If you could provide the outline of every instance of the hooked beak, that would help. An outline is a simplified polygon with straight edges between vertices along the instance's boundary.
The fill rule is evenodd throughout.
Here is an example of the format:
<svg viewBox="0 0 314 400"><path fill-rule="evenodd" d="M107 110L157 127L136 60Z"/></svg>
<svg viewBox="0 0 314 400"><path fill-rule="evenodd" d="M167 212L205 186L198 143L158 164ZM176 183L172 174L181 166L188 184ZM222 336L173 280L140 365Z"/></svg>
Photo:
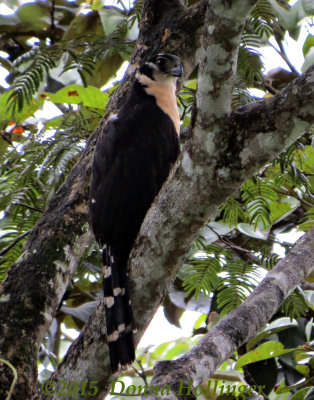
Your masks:
<svg viewBox="0 0 314 400"><path fill-rule="evenodd" d="M181 77L183 73L183 68L181 64L179 64L179 65L174 68L173 67L172 74L175 77Z"/></svg>

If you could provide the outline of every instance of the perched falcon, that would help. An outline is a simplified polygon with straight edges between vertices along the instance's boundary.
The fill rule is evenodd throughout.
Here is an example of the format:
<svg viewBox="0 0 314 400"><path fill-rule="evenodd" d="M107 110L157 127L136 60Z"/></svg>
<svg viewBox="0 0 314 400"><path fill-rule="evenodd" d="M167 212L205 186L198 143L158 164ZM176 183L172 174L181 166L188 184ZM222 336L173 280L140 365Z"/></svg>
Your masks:
<svg viewBox="0 0 314 400"><path fill-rule="evenodd" d="M113 373L133 362L135 357L133 338L133 330L135 326L132 313L127 277L127 264L130 251L146 214L154 199L167 177L171 168L179 153L179 138L180 122L176 99L176 84L183 71L179 58L170 54L159 54L140 66L136 74L131 91L118 115L110 118L99 135L95 151L91 184L90 203L91 224L96 238L103 250L103 284L106 307L107 336Z"/></svg>

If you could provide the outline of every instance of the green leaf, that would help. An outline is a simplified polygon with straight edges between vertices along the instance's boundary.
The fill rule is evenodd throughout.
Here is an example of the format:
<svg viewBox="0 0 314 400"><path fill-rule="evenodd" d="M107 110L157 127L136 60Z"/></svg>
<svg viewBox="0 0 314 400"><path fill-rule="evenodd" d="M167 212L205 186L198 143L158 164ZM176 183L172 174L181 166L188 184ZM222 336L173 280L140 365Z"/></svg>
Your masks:
<svg viewBox="0 0 314 400"><path fill-rule="evenodd" d="M290 353L298 349L295 348L291 349L284 349L284 344L274 341L269 341L271 342L264 343L255 349L251 351L240 357L235 366L236 368L240 368L248 364L279 356L283 354Z"/></svg>
<svg viewBox="0 0 314 400"><path fill-rule="evenodd" d="M275 185L272 180L258 177L256 177L249 180L243 184L241 188L242 194L242 198L245 202L246 206L251 218L251 223L253 223L256 230L258 226L262 226L262 230L267 230L273 223L270 211L270 204L276 202L278 196L275 190Z"/></svg>
<svg viewBox="0 0 314 400"><path fill-rule="evenodd" d="M205 320L206 322L207 315L203 314L201 314L199 318L196 321L194 325L194 328L195 330L200 328L201 327L205 325Z"/></svg>
<svg viewBox="0 0 314 400"><path fill-rule="evenodd" d="M286 316L287 315L291 318L296 318L298 319L305 315L308 310L308 307L307 300L303 292L297 288L283 303L281 306L281 308Z"/></svg>
<svg viewBox="0 0 314 400"><path fill-rule="evenodd" d="M269 230L265 230L262 224L258 224L256 228L250 224L245 223L241 223L239 224L238 224L237 228L239 231L247 236L254 237L252 238L258 239L267 240L269 234Z"/></svg>
<svg viewBox="0 0 314 400"><path fill-rule="evenodd" d="M257 343L273 334L290 328L298 325L299 324L295 321L291 322L291 319L287 317L283 317L276 320L269 324L262 332L258 334L248 342L246 346L247 350L250 350L257 345Z"/></svg>
<svg viewBox="0 0 314 400"><path fill-rule="evenodd" d="M159 345L155 348L154 353L155 355L161 358L163 358L166 351L169 347L172 347L172 342L166 342Z"/></svg>
<svg viewBox="0 0 314 400"><path fill-rule="evenodd" d="M190 350L190 345L183 339L178 339L180 340L176 341L176 345L170 349L168 353L165 355L165 359L172 360L186 353Z"/></svg>
<svg viewBox="0 0 314 400"><path fill-rule="evenodd" d="M196 254L195 257L189 260L189 267L186 269L187 275L184 279L183 286L187 296L194 292L194 297L196 300L202 291L207 295L215 289L219 281L217 274L222 270L223 249L219 246L209 245L204 248L205 254Z"/></svg>
<svg viewBox="0 0 314 400"><path fill-rule="evenodd" d="M314 46L314 36L309 34L306 39L303 45L302 51L303 49L303 54L305 57L308 52L309 52L310 48Z"/></svg>
<svg viewBox="0 0 314 400"><path fill-rule="evenodd" d="M72 307L67 307L63 306L60 310L64 313L68 315L70 315L86 323L91 315L93 314L98 303L98 301L91 301L74 308Z"/></svg>
<svg viewBox="0 0 314 400"><path fill-rule="evenodd" d="M295 162L298 168L299 168L304 172L308 173L309 174L313 174L314 172L314 147L310 145L304 148L303 151L298 151L297 153Z"/></svg>
<svg viewBox="0 0 314 400"><path fill-rule="evenodd" d="M40 94L45 96L51 101L55 103L80 104L82 104L86 107L104 109L107 102L109 98L107 94L103 92L99 89L91 86L85 87L78 85L71 85L61 89L55 93L51 93L47 92Z"/></svg>
<svg viewBox="0 0 314 400"><path fill-rule="evenodd" d="M58 128L61 124L64 119L64 117L63 116L60 116L56 117L46 121L45 126L45 128L46 130L50 128Z"/></svg>
<svg viewBox="0 0 314 400"><path fill-rule="evenodd" d="M101 87L106 84L109 80L114 78L115 75L118 71L122 64L124 60L120 54L113 54L108 56L103 60L97 60L94 66L94 71L91 76L87 76L86 80L89 85L97 87Z"/></svg>
<svg viewBox="0 0 314 400"><path fill-rule="evenodd" d="M312 398L306 395L311 391L309 390L313 390L313 388L311 387L307 387L300 390L296 393L295 393L291 399L292 400L313 400L314 398L314 394Z"/></svg>
<svg viewBox="0 0 314 400"><path fill-rule="evenodd" d="M314 208L311 208L306 212L301 224L300 225L300 230L304 231L305 232L311 229L314 225Z"/></svg>
<svg viewBox="0 0 314 400"><path fill-rule="evenodd" d="M125 18L125 17L122 12L118 9L113 7L106 7L99 10L98 11L102 25L104 29L106 35L108 35L115 31L118 26Z"/></svg>
<svg viewBox="0 0 314 400"><path fill-rule="evenodd" d="M27 118L31 116L37 111L39 107L39 102L33 98L30 103L24 105L23 109L20 111L16 111L13 116L8 110L8 101L11 95L12 95L12 91L8 91L3 93L0 97L0 120L7 120L8 122L12 120L17 123L19 123L24 122Z"/></svg>
<svg viewBox="0 0 314 400"><path fill-rule="evenodd" d="M235 196L230 196L227 200L221 207L221 211L223 212L223 222L228 223L229 227L236 226L239 222L239 220L245 220L245 213L242 206L234 197Z"/></svg>
<svg viewBox="0 0 314 400"><path fill-rule="evenodd" d="M301 68L301 71L304 72L311 66L314 64L314 47L310 47L310 48L307 53L305 57L305 59L304 63Z"/></svg>
<svg viewBox="0 0 314 400"><path fill-rule="evenodd" d="M226 258L226 263L223 268L223 274L220 278L220 282L217 291L218 291L217 300L218 306L221 310L220 315L225 315L237 307L243 302L259 283L260 279L259 271L253 264L228 256Z"/></svg>
<svg viewBox="0 0 314 400"><path fill-rule="evenodd" d="M200 231L201 237L202 235L205 239L207 244L210 244L218 240L220 238L216 235L222 236L226 235L231 232L234 228L235 227L228 224L220 222L212 222L208 224Z"/></svg>
<svg viewBox="0 0 314 400"><path fill-rule="evenodd" d="M50 20L50 11L47 5L39 3L28 3L23 5L18 9L16 13L17 15L23 23L29 24L32 28L37 29L42 29L49 26Z"/></svg>
<svg viewBox="0 0 314 400"><path fill-rule="evenodd" d="M272 203L269 205L270 209L272 220L276 223L284 219L295 211L300 205L300 201L295 198L290 196L285 196L287 197L282 198L280 202Z"/></svg>
<svg viewBox="0 0 314 400"><path fill-rule="evenodd" d="M0 26L9 27L16 27L19 23L20 25L20 20L15 13L11 15L0 15Z"/></svg>
<svg viewBox="0 0 314 400"><path fill-rule="evenodd" d="M97 12L91 12L86 15L80 14L75 16L70 25L63 36L63 40L68 41L78 38L83 35L91 34L94 35L104 35L103 28L99 16Z"/></svg>
<svg viewBox="0 0 314 400"><path fill-rule="evenodd" d="M94 11L97 11L103 8L105 4L104 0L93 0L91 5L91 9Z"/></svg>
<svg viewBox="0 0 314 400"><path fill-rule="evenodd" d="M242 45L239 49L238 60L238 74L241 79L250 87L254 86L255 80L260 82L263 80L261 72L263 65L261 58L261 54L256 50Z"/></svg>

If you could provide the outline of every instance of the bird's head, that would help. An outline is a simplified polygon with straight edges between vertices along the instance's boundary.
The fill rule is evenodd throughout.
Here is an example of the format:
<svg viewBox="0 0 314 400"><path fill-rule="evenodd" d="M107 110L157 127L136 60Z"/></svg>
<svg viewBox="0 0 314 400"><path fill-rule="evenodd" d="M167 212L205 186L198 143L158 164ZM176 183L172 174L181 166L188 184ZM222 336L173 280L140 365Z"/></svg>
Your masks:
<svg viewBox="0 0 314 400"><path fill-rule="evenodd" d="M170 117L179 136L180 130L180 119L178 111L176 96L177 84L177 79L182 76L183 70L180 60L177 56L170 54L159 54L144 62L139 68L135 76L137 82L147 95L155 97L157 107L158 107L166 114Z"/></svg>
<svg viewBox="0 0 314 400"><path fill-rule="evenodd" d="M145 75L151 79L155 81L159 81L174 80L181 77L183 72L183 68L179 58L177 56L170 54L159 54L154 56L140 66L139 70L139 74Z"/></svg>

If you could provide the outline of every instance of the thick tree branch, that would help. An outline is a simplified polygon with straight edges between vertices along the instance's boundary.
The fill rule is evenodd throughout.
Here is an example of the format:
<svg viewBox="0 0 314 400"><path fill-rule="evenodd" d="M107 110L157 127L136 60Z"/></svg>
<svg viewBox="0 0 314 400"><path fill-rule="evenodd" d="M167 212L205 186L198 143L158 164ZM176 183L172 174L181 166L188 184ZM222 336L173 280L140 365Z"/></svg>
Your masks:
<svg viewBox="0 0 314 400"><path fill-rule="evenodd" d="M138 323L138 341L158 306L198 231L202 225L214 216L219 205L249 177L299 137L314 120L313 94L314 68L310 69L306 74L294 83L298 88L296 94L290 86L294 101L293 117L284 131L275 124L265 130L248 132L243 141L240 117L228 123L227 107L219 93L219 73L222 82L225 78L224 93L230 94L236 47L232 41L231 51L235 54L231 57L226 54L227 67L216 72L214 91L208 95L213 99L206 107L212 111L209 118L202 121L202 111L196 114L193 138L182 154L170 178L146 218L131 258L132 293L135 316ZM102 122L76 165L59 191L53 199L44 215L28 239L23 256L11 269L0 291L0 350L18 370L19 381L16 387L15 400L30 398L36 393L37 350L45 334L80 257L92 239L88 226L87 203L93 150ZM116 112L126 95L133 67L139 59L157 51L171 51L181 56L186 63L186 70L192 70L198 45L198 31L202 25L205 2L184 12L179 2L146 0L147 7L154 7L162 13L147 33L147 37L141 36L127 76L109 111ZM55 380L98 381L99 399L104 394L111 374L105 336L104 310L102 302L77 341L76 340L54 376ZM240 20L235 25L239 30L230 27L231 32L219 30L211 47L213 58L219 48L219 34L223 44L218 55L224 60L224 52L228 53L226 37L238 40L243 17L239 14ZM0 392L10 386L11 378L10 372L1 365ZM278 103L277 114L273 116L275 122L281 110L282 93L272 98L274 108ZM217 95L222 108L220 112L213 95ZM223 125L216 123L215 111ZM174 20L174 5L177 5L177 14ZM226 21L235 15L226 13ZM181 52L186 47L186 59ZM207 68L203 58L203 71ZM254 2L243 1L247 6ZM257 105L254 114L259 114ZM246 115L245 110L241 110L241 115Z"/></svg>
<svg viewBox="0 0 314 400"><path fill-rule="evenodd" d="M234 130L229 127L227 118L222 130L217 132L217 136L211 133L204 135L204 140L210 140L209 155L204 154L202 145L196 146L193 142L187 146L169 180L150 211L143 225L134 250L131 256L131 272L133 305L138 328L137 340L139 340L165 292L171 283L189 248L190 244L203 224L213 217L219 205L247 179L267 162L271 161L278 153L278 148L271 149L272 136L278 134L283 149L303 133L310 121L295 131L293 123L288 130L282 132L279 126L277 131L269 130L263 133L267 145L265 150L263 141L255 139L261 134L259 130L252 133L248 141L242 141L242 130L238 130L233 122ZM108 357L107 348L99 346L104 337L104 330L101 332L95 328L103 323L103 305L100 305L95 316L90 322L75 345L69 352L64 362L59 368L55 378L60 380L60 376L70 379L70 375L77 377L92 377L96 380L100 379L99 389L102 394L108 386L110 374L108 358L104 367L104 357ZM308 104L313 104L313 96L311 81L314 75L314 69L294 83L297 87L297 98L292 99L293 104L304 105L293 115L301 114L309 108ZM280 106L287 105L283 100L288 96L285 92L272 99L273 107L278 104L277 110L280 115ZM73 369L72 358L77 356L78 352L84 361L85 372L82 371L82 367ZM230 145L239 142L240 146L235 146L232 157L225 157L230 139ZM243 158L246 168L240 165L241 155L246 149L245 145L250 148ZM247 164L247 159L255 159L252 165ZM262 113L267 105L260 103ZM92 353L93 362L86 362ZM84 348L86 342L94 344ZM312 110L312 121L314 121L314 110ZM303 102L303 93L307 93ZM250 142L257 144L250 147ZM248 106L248 114L252 110ZM293 90L291 85L287 90ZM307 86L304 91L301 86ZM245 116L245 110L240 111ZM267 159L264 155L267 150Z"/></svg>
<svg viewBox="0 0 314 400"><path fill-rule="evenodd" d="M150 386L161 387L169 385L173 394L167 398L178 397L178 382L187 382L195 387L208 380L218 367L231 356L233 352L259 332L276 312L281 304L302 281L307 276L314 270L312 249L314 248L314 227L297 242L297 243L291 252L270 272L244 303L225 317L199 341L197 345L185 355L174 361L160 361L155 366L155 375ZM158 397L147 396L146 400Z"/></svg>
<svg viewBox="0 0 314 400"><path fill-rule="evenodd" d="M16 264L12 266L1 288L0 295L0 351L17 370L18 380L14 394L16 400L34 397L37 392L37 355L39 346L54 316L71 277L81 257L93 238L89 230L88 221L88 204L92 157L98 134L104 123L104 119L89 142L86 149L60 189L54 197L37 225L30 234L24 249L23 255ZM132 59L134 65L141 59L159 51L172 51L179 54L175 49L181 49L185 46L190 48L188 54L194 54L197 47L197 31L203 22L202 7L198 6L185 11L179 1L157 0L145 0L144 11L158 16L154 26L152 22L147 31L148 38L141 34L141 42L144 46L138 46ZM125 80L114 99L108 112L116 112L125 99L134 70L131 66ZM6 366L0 363L0 397L9 390L13 375ZM101 372L104 364L103 358L99 363ZM170 41L174 34L178 37ZM104 337L100 338L104 344Z"/></svg>

